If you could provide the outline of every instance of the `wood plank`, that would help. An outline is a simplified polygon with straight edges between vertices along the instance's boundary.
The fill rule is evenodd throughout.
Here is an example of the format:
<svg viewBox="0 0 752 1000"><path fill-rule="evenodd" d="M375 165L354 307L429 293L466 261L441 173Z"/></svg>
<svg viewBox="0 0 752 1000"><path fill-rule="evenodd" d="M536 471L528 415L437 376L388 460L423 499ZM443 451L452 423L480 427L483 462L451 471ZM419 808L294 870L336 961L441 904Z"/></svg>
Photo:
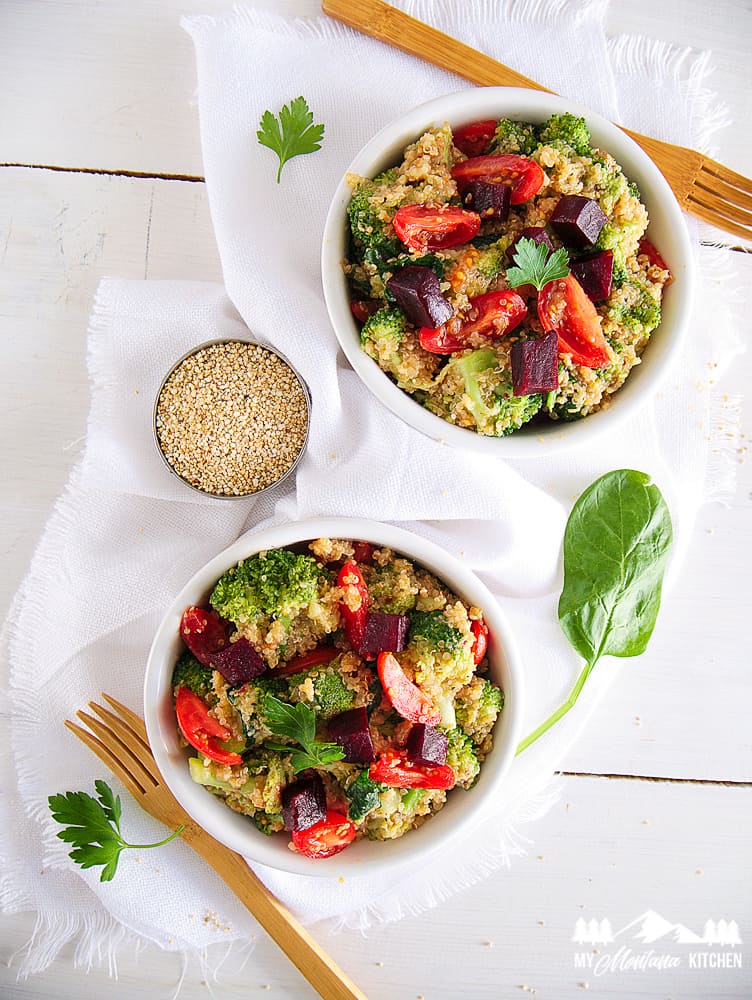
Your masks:
<svg viewBox="0 0 752 1000"><path fill-rule="evenodd" d="M143 0L127 3L70 0L55 4L40 0L5 0L0 10L0 36L4 41L0 72L0 161L200 175L202 171L196 110L191 100L196 85L192 42L178 24L185 12L215 14L229 9L225 0L202 0L186 5L183 0ZM752 109L746 97L752 86L752 66L747 53L752 30L752 8L741 0L722 0L689 11L683 0L667 0L657 6L652 0L634 0L628 5L610 4L607 21L610 32L636 31L699 49L717 49L716 70L709 85L723 93L735 124L717 137L722 159L737 170L749 172L749 136L752 131ZM279 11L309 15L319 12L318 0L260 0L260 5Z"/></svg>
<svg viewBox="0 0 752 1000"><path fill-rule="evenodd" d="M534 851L435 909L361 934L350 931L322 938L322 943L372 1000L501 1000L531 996L561 1000L580 1000L585 995L643 1000L681 996L683 1000L741 1000L752 995L752 975L745 949L752 924L749 842L752 832L752 789L621 780L564 778L562 800L546 817L527 830L535 839ZM577 919L608 919L616 931L649 909L700 934L708 918L738 921L742 945L732 951L742 954L742 969L689 969L688 951L733 950L682 945L664 938L649 947L682 959L678 969L602 973L575 967L575 954L601 949L594 961L613 950L602 945L577 945L571 941ZM85 976L72 968L71 947L47 975L16 984L14 969L5 967L11 951L23 944L33 924L29 917L0 919L0 993L9 1000L93 1000L105 994L115 1000L141 995L148 981L150 997L171 997L180 975L179 959L150 945L137 956L125 954L118 961L119 981L110 980L102 969ZM268 939L260 935L253 955L241 971L231 958L211 990L227 1000L266 996L283 1000L313 1000L314 995ZM198 965L191 963L180 994L181 1000L203 1000L209 993ZM638 955L650 950L627 934L626 943Z"/></svg>

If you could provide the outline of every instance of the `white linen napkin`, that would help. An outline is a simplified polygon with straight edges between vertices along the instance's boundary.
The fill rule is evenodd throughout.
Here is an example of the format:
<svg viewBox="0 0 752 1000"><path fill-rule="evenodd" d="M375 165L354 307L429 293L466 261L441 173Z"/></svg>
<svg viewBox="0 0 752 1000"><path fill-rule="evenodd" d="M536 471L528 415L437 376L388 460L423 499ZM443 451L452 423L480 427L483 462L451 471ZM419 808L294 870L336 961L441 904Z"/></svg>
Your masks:
<svg viewBox="0 0 752 1000"><path fill-rule="evenodd" d="M425 99L463 86L459 80L325 19L291 20L243 8L224 18L197 17L184 22L196 45L205 174L226 287L198 283L105 281L100 287L88 335L92 402L85 452L51 518L11 613L6 634L10 671L7 702L12 745L5 773L17 773L18 785L0 792L4 836L0 903L7 911L37 910L41 923L21 970L43 969L67 940L77 936L83 965L115 950L131 932L173 949L193 949L252 936L256 923L184 844L123 860L113 884L74 868L47 812L46 797L57 790L90 787L103 768L60 724L101 689L139 708L145 654L162 611L191 573L244 530L314 515L341 514L395 521L431 538L466 560L499 597L516 630L527 667L527 733L566 697L579 667L556 625L559 547L566 515L576 494L612 467L635 467L653 474L668 499L682 549L697 509L725 468L716 448L711 479L706 476L718 416L709 389L707 364L725 365L735 351L726 284L706 282L689 347L671 385L618 436L594 449L511 465L462 454L417 435L368 395L338 350L323 304L318 268L320 237L331 192L355 152L383 123ZM308 452L292 484L276 495L227 504L191 494L166 472L151 441L151 408L161 376L176 358L200 341L247 332L287 353L312 387L314 415ZM663 61L647 41L606 42L601 2L447 2L402 4L404 8L611 118L618 118L617 90L628 97L628 124L643 128L641 98L660 82L661 104L649 104L651 129L688 145L699 140L691 116L704 100L697 72L667 49ZM516 761L494 816L429 869L384 879L317 880L315 898L306 879L254 866L267 885L302 918L363 927L435 904L524 850L518 826L543 812L555 797L549 778L619 666L602 662L575 711ZM273 155L254 140L259 117L302 92L327 131L321 152L289 162L277 187ZM160 827L125 798L125 826L137 843L161 838ZM728 266L724 253L703 247L701 273L716 275ZM700 336L710 315L717 334L711 343Z"/></svg>

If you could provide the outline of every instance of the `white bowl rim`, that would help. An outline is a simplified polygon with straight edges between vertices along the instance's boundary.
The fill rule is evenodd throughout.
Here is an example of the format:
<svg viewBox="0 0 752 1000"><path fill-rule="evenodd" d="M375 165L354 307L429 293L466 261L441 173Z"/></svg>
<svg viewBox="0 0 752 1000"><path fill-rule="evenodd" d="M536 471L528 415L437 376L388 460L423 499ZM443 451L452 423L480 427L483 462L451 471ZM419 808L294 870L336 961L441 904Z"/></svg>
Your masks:
<svg viewBox="0 0 752 1000"><path fill-rule="evenodd" d="M561 452L563 448L581 447L615 428L640 409L654 396L668 375L682 346L691 313L696 264L692 244L681 210L667 181L646 153L617 126L582 105L545 92L514 87L475 87L440 96L409 110L382 128L358 153L345 172L334 193L324 227L321 257L322 285L330 321L340 345L352 367L375 396L407 424L433 439L459 448L505 459L540 457ZM407 393L399 388L359 346L358 330L349 309L349 297L339 251L345 224L344 211L350 196L347 174L370 176L396 159L384 156L385 147L406 146L431 125L448 121L461 123L482 117L507 115L522 120L535 120L566 111L585 118L598 146L610 152L619 164L636 162L637 168L624 166L628 177L637 179L643 201L652 201L649 211L652 219L657 211L673 242L669 253L663 240L660 251L672 269L670 329L660 336L665 319L651 337L644 366L638 364L608 406L580 420L536 425L495 439L452 424L425 409Z"/></svg>
<svg viewBox="0 0 752 1000"><path fill-rule="evenodd" d="M250 860L286 872L324 877L392 871L442 850L449 842L468 835L483 818L485 807L492 802L507 774L521 736L524 691L522 667L518 648L504 612L483 582L457 558L433 542L395 525L359 518L315 518L246 533L200 568L178 593L163 616L149 652L144 681L144 715L149 742L158 767L169 788L194 821L221 842ZM454 592L482 608L493 639L489 651L494 678L502 680L506 704L495 730L494 749L483 765L477 785L470 792L457 791L456 795L482 793L471 809L457 810L461 815L451 823L450 802L423 826L396 841L383 842L384 855L379 855L377 846L363 839L328 862L313 861L287 849L281 837L268 838L258 832L250 819L235 813L191 779L186 764L187 751L178 748L170 683L175 654L168 655L169 646L175 646L180 618L185 607L201 598L228 567L259 551L296 544L319 537L360 539L404 553L443 579Z"/></svg>

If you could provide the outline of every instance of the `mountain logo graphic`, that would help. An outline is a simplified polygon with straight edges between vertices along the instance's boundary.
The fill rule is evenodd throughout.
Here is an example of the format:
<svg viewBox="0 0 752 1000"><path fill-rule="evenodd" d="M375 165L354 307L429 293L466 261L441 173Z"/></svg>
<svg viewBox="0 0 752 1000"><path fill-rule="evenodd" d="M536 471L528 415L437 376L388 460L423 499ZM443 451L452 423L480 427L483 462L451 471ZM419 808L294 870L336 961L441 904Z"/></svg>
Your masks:
<svg viewBox="0 0 752 1000"><path fill-rule="evenodd" d="M617 938L630 936L645 944L651 944L662 939L667 939L680 944L735 946L742 943L738 926L735 920L730 921L709 919L705 922L702 935L696 933L683 924L671 922L653 910L647 910L614 933L608 919L586 921L581 917L576 922L572 939L577 944L612 944Z"/></svg>

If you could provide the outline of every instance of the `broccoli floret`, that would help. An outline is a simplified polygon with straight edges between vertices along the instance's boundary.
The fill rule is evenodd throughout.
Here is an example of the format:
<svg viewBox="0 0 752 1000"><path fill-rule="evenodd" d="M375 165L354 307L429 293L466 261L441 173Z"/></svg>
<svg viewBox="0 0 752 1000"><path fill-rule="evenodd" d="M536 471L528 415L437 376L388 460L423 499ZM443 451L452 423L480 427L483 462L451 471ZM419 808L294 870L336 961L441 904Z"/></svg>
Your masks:
<svg viewBox="0 0 752 1000"><path fill-rule="evenodd" d="M405 315L398 307L393 306L380 309L368 318L361 330L361 343L365 351L378 362L393 358L399 348L407 323Z"/></svg>
<svg viewBox="0 0 752 1000"><path fill-rule="evenodd" d="M387 235L385 223L378 215L383 206L377 207L374 203L374 196L380 183L392 183L387 172L374 181L362 181L355 190L347 208L353 241L357 254L367 250L374 250L384 257L394 256L399 253L401 246L399 241Z"/></svg>
<svg viewBox="0 0 752 1000"><path fill-rule="evenodd" d="M283 549L276 549L247 558L218 579L209 601L221 616L236 623L247 623L266 615L278 618L291 617L315 600L324 577L322 569L313 557Z"/></svg>
<svg viewBox="0 0 752 1000"><path fill-rule="evenodd" d="M584 118L579 118L569 113L551 115L550 119L541 125L539 131L539 139L541 144L548 144L556 142L564 142L580 155L587 156L591 151L591 136Z"/></svg>
<svg viewBox="0 0 752 1000"><path fill-rule="evenodd" d="M367 579L372 610L394 614L404 614L414 609L417 600L418 586L411 565L405 560L397 558L385 566L374 566Z"/></svg>
<svg viewBox="0 0 752 1000"><path fill-rule="evenodd" d="M635 181L629 181L627 187L628 185L628 191L630 195L638 200L641 200L641 195L639 189Z"/></svg>
<svg viewBox="0 0 752 1000"><path fill-rule="evenodd" d="M290 698L292 702L302 702L310 706L322 719L326 719L352 708L355 702L355 693L346 685L338 668L339 660L338 658L328 664L290 677L289 682ZM313 687L313 700L308 697L310 693L309 680Z"/></svg>
<svg viewBox="0 0 752 1000"><path fill-rule="evenodd" d="M420 642L428 645L433 648L439 648L453 654L462 650L464 645L464 637L462 633L451 625L443 611L439 610L425 612L415 612L410 617L409 641L415 643Z"/></svg>
<svg viewBox="0 0 752 1000"><path fill-rule="evenodd" d="M359 820L380 805L379 785L369 778L368 772L364 770L351 782L345 790L345 795L349 801L348 816L353 821Z"/></svg>
<svg viewBox="0 0 752 1000"><path fill-rule="evenodd" d="M480 747L488 737L504 704L503 691L486 678L476 677L458 693L455 706L457 724L476 746Z"/></svg>
<svg viewBox="0 0 752 1000"><path fill-rule="evenodd" d="M480 771L480 763L473 747L471 739L459 728L453 728L447 733L448 739L448 745L446 762L454 772L457 785L466 789L474 786Z"/></svg>
<svg viewBox="0 0 752 1000"><path fill-rule="evenodd" d="M275 677L262 677L228 690L228 698L240 717L242 728L246 738L256 745L272 735L267 723L264 701L265 694L271 694L283 700L289 700L289 691L287 679Z"/></svg>
<svg viewBox="0 0 752 1000"><path fill-rule="evenodd" d="M490 153L513 154L528 156L534 151L538 144L533 125L507 118L503 118L497 123L495 135L490 148Z"/></svg>
<svg viewBox="0 0 752 1000"><path fill-rule="evenodd" d="M645 336L649 335L660 323L661 315L661 306L643 285L636 281L628 280L623 283L621 291L622 301L613 302L609 304L608 317L619 324L634 330L638 330Z"/></svg>
<svg viewBox="0 0 752 1000"><path fill-rule="evenodd" d="M477 242L461 251L457 256L447 277L455 295L464 295L471 299L487 292L491 281L502 271L506 264L506 251L512 240L511 236L500 237L496 233L491 238L479 245Z"/></svg>
<svg viewBox="0 0 752 1000"><path fill-rule="evenodd" d="M269 817L282 813L281 793L285 786L293 779L294 771L289 756L276 751L267 751L266 766L262 791L264 806L264 811Z"/></svg>
<svg viewBox="0 0 752 1000"><path fill-rule="evenodd" d="M461 372L464 382L465 390L468 400L468 408L475 418L479 425L493 419L495 415L483 398L477 376L481 373L497 366L498 359L495 353L489 349L479 349L452 360L449 364L456 367Z"/></svg>
<svg viewBox="0 0 752 1000"><path fill-rule="evenodd" d="M213 689L212 678L213 671L199 662L190 651L185 651L177 662L173 672L172 683L173 690L182 687L186 687L201 698L205 700Z"/></svg>
<svg viewBox="0 0 752 1000"><path fill-rule="evenodd" d="M260 832L267 836L271 836L275 833L282 831L284 828L284 821L282 813L272 814L268 814L264 812L256 812L253 817L253 821Z"/></svg>

